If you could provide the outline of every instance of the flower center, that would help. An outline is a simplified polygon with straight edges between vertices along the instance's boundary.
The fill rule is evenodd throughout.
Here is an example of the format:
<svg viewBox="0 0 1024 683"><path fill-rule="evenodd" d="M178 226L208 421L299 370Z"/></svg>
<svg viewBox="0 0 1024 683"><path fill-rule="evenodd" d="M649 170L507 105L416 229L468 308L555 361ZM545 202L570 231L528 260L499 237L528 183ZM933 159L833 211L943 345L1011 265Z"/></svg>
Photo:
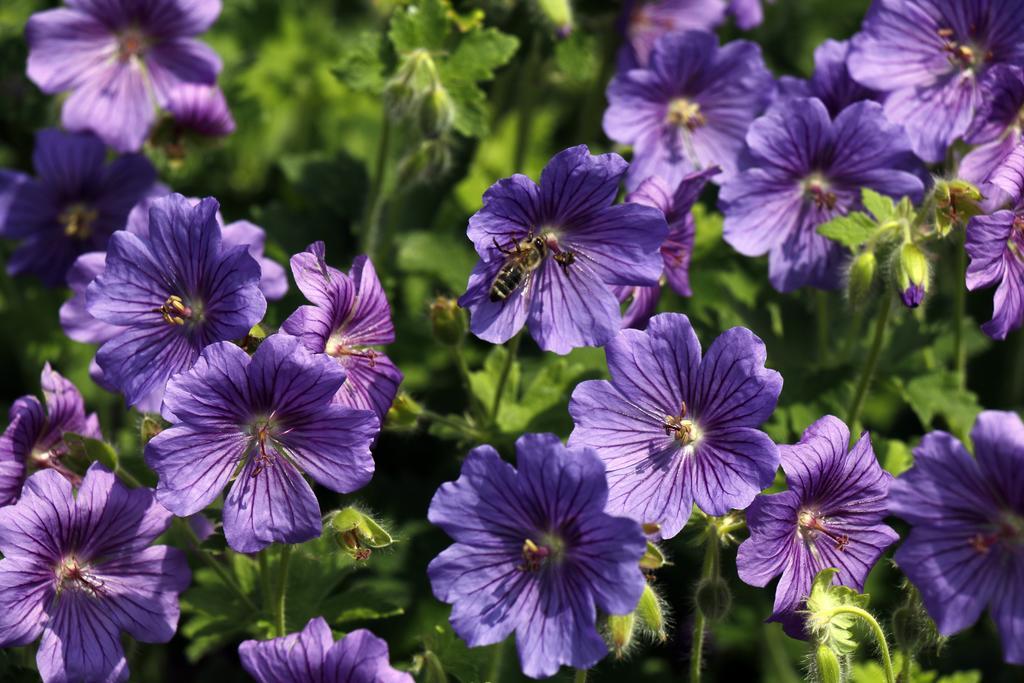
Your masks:
<svg viewBox="0 0 1024 683"><path fill-rule="evenodd" d="M372 349L350 345L347 339L340 332L336 332L329 337L325 345L325 353L330 356L337 358L354 357L366 359L369 363L370 367L375 367L376 358L380 353Z"/></svg>
<svg viewBox="0 0 1024 683"><path fill-rule="evenodd" d="M1008 248L1020 262L1024 263L1024 215L1018 215L1014 217L1010 235L1006 243Z"/></svg>
<svg viewBox="0 0 1024 683"><path fill-rule="evenodd" d="M64 234L69 237L84 240L92 236L92 225L98 216L98 211L82 203L74 203L63 210L58 216L59 223L64 226Z"/></svg>
<svg viewBox="0 0 1024 683"><path fill-rule="evenodd" d="M64 591L71 589L80 591L93 596L100 594L103 588L103 582L90 574L88 566L82 563L75 556L71 555L63 558L55 569L56 589L58 595Z"/></svg>
<svg viewBox="0 0 1024 683"><path fill-rule="evenodd" d="M118 60L125 63L135 57L142 55L148 47L146 35L136 28L128 28L118 36Z"/></svg>
<svg viewBox="0 0 1024 683"><path fill-rule="evenodd" d="M192 307L186 305L182 297L175 295L170 295L162 306L152 310L161 314L166 323L176 325L184 325L187 320L193 319L195 312Z"/></svg>
<svg viewBox="0 0 1024 683"><path fill-rule="evenodd" d="M841 534L829 529L826 523L826 519L813 510L805 508L798 513L798 532L805 543L812 544L822 535L830 539L834 542L836 550L840 552L844 551L850 542L847 534Z"/></svg>
<svg viewBox="0 0 1024 683"><path fill-rule="evenodd" d="M269 441L273 448L273 438L275 434L275 423L272 415L268 417L261 417L254 420L249 428L249 433L255 441L257 451L254 457L256 465L252 472L251 476L255 478L267 468L274 465L274 455L266 449Z"/></svg>
<svg viewBox="0 0 1024 683"><path fill-rule="evenodd" d="M986 61L992 58L992 54L979 46L957 40L953 28L941 28L936 32L943 41L942 50L947 54L947 58L952 65L962 70L968 70L980 66Z"/></svg>
<svg viewBox="0 0 1024 683"><path fill-rule="evenodd" d="M665 118L665 123L669 125L681 128L685 128L692 132L706 124L706 119L702 112L699 104L683 97L677 97L669 102Z"/></svg>
<svg viewBox="0 0 1024 683"><path fill-rule="evenodd" d="M524 572L537 572L547 563L560 563L564 557L566 549L564 540L552 532L540 535L540 543L536 543L531 539L527 538L524 542L522 549L523 562L517 567Z"/></svg>
<svg viewBox="0 0 1024 683"><path fill-rule="evenodd" d="M821 209L832 210L836 207L837 197L831 190L829 184L822 174L818 173L814 173L807 177L802 183L802 187L805 198L813 202L817 208Z"/></svg>
<svg viewBox="0 0 1024 683"><path fill-rule="evenodd" d="M663 426L665 430L666 436L672 435L683 447L688 446L696 442L700 437L701 433L695 421L686 418L687 412L686 402L682 402L679 414L674 416L668 415L664 416L663 421Z"/></svg>
<svg viewBox="0 0 1024 683"><path fill-rule="evenodd" d="M993 531L987 534L978 533L971 537L968 542L976 552L983 555L988 553L993 546L1000 542L1013 547L1024 550L1024 517L1006 511L997 522Z"/></svg>

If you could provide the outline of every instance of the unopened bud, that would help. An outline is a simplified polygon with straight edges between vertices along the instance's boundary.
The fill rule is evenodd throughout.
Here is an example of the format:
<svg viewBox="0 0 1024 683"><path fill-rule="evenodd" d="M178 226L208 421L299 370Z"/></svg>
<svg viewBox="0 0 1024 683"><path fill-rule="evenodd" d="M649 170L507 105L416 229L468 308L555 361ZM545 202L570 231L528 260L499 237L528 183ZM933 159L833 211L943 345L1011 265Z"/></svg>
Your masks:
<svg viewBox="0 0 1024 683"><path fill-rule="evenodd" d="M714 622L719 620L727 614L731 606L731 592L727 583L721 576L701 580L697 587L696 596L697 607L708 621Z"/></svg>
<svg viewBox="0 0 1024 683"><path fill-rule="evenodd" d="M436 82L431 90L421 103L419 121L422 133L429 138L435 138L444 134L451 130L455 116L455 106L447 90L440 82Z"/></svg>
<svg viewBox="0 0 1024 683"><path fill-rule="evenodd" d="M661 599L648 583L644 588L642 595L634 612L641 627L661 643L667 639L665 609Z"/></svg>
<svg viewBox="0 0 1024 683"><path fill-rule="evenodd" d="M148 414L144 414L140 422L139 428L140 432L140 436L143 446L163 430L163 426L158 416Z"/></svg>
<svg viewBox="0 0 1024 683"><path fill-rule="evenodd" d="M442 663L434 652L427 650L422 656L422 660L423 664L422 673L424 683L448 683L449 680L447 676Z"/></svg>
<svg viewBox="0 0 1024 683"><path fill-rule="evenodd" d="M666 561L663 553L659 547L653 543L647 541L647 546L644 554L640 560L639 565L642 569L649 570L655 570L660 568L665 565Z"/></svg>
<svg viewBox="0 0 1024 683"><path fill-rule="evenodd" d="M462 342L467 330L466 313L458 304L457 300L447 297L438 297L430 304L430 317L435 338L446 345L455 346Z"/></svg>
<svg viewBox="0 0 1024 683"><path fill-rule="evenodd" d="M572 33L573 27L573 12L570 0L538 0L538 5L541 11L555 28L557 36L563 39L568 37Z"/></svg>
<svg viewBox="0 0 1024 683"><path fill-rule="evenodd" d="M394 119L414 115L418 107L436 86L438 77L436 67L430 53L424 49L416 49L403 57L392 79L388 82L384 94L389 113Z"/></svg>
<svg viewBox="0 0 1024 683"><path fill-rule="evenodd" d="M422 412L422 407L408 394L404 392L400 392L396 397L386 415L385 422L388 427L400 429L406 429L415 427Z"/></svg>
<svg viewBox="0 0 1024 683"><path fill-rule="evenodd" d="M353 507L349 507L338 511L331 516L330 521L331 526L336 533L335 539L340 548L359 561L365 561L370 557L372 550L389 546L394 542L390 534L374 520L364 513Z"/></svg>
<svg viewBox="0 0 1024 683"><path fill-rule="evenodd" d="M608 618L608 631L610 643L613 651L616 658L622 658L627 651L632 641L634 632L636 625L636 620L634 612L624 615L610 615Z"/></svg>
<svg viewBox="0 0 1024 683"><path fill-rule="evenodd" d="M928 285L929 269L927 259L919 247L911 242L905 242L898 252L898 260L895 271L896 275L896 283L901 300L909 308L915 308L920 305L924 298Z"/></svg>
<svg viewBox="0 0 1024 683"><path fill-rule="evenodd" d="M850 267L848 277L848 287L847 292L850 303L855 307L863 305L868 299L874 283L877 266L877 260L875 254L869 250L858 255L853 261Z"/></svg>
<svg viewBox="0 0 1024 683"><path fill-rule="evenodd" d="M965 225L971 217L981 214L982 210L979 205L983 198L977 187L966 181L960 179L951 181L940 180L935 185L936 211L936 229L940 236L946 236L954 226Z"/></svg>
<svg viewBox="0 0 1024 683"><path fill-rule="evenodd" d="M842 671L839 659L835 652L830 648L823 644L817 646L815 657L815 666L818 683L841 683L842 679Z"/></svg>
<svg viewBox="0 0 1024 683"><path fill-rule="evenodd" d="M399 181L404 184L415 183L436 183L438 179L449 171L452 165L452 158L451 141L447 135L435 138L428 138L421 141L412 152L404 156L400 162L398 171Z"/></svg>

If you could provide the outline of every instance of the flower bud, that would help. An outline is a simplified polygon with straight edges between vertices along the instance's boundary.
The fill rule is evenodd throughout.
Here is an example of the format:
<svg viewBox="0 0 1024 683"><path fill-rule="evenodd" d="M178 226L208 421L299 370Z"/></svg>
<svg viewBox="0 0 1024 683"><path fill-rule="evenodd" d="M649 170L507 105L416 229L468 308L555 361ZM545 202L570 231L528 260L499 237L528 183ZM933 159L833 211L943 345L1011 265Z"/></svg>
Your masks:
<svg viewBox="0 0 1024 683"><path fill-rule="evenodd" d="M665 610L661 599L648 583L644 589L634 613L642 627L660 642L667 640Z"/></svg>
<svg viewBox="0 0 1024 683"><path fill-rule="evenodd" d="M936 229L940 236L946 236L953 227L965 225L971 217L981 214L982 210L979 205L983 198L977 187L966 181L960 179L951 181L940 180L935 185L936 213Z"/></svg>
<svg viewBox="0 0 1024 683"><path fill-rule="evenodd" d="M569 0L538 0L538 5L541 11L545 16L555 27L557 36L563 39L568 37L572 33L573 27L573 11Z"/></svg>
<svg viewBox="0 0 1024 683"><path fill-rule="evenodd" d="M414 150L404 156L400 162L398 172L399 182L403 184L428 183L436 183L440 177L448 172L452 164L452 143L448 136L444 136L436 138L428 138L421 141Z"/></svg>
<svg viewBox="0 0 1024 683"><path fill-rule="evenodd" d="M655 570L660 568L666 564L665 556L659 547L651 542L647 542L647 548L639 563L640 567L645 570Z"/></svg>
<svg viewBox="0 0 1024 683"><path fill-rule="evenodd" d="M369 516L355 508L347 507L334 513L330 518L330 524L336 535L335 539L340 548L359 561L365 561L370 557L372 550L389 546L393 543L393 538L387 531Z"/></svg>
<svg viewBox="0 0 1024 683"><path fill-rule="evenodd" d="M408 394L404 392L400 392L396 397L385 418L385 422L388 427L401 429L403 428L407 429L415 426L422 411L422 407Z"/></svg>
<svg viewBox="0 0 1024 683"><path fill-rule="evenodd" d="M709 622L718 621L727 614L731 606L731 592L727 583L721 576L701 580L697 587L696 596L697 607Z"/></svg>
<svg viewBox="0 0 1024 683"><path fill-rule="evenodd" d="M437 81L428 94L423 100L420 106L419 122L422 133L429 138L436 138L450 131L455 117L455 106L446 88Z"/></svg>
<svg viewBox="0 0 1024 683"><path fill-rule="evenodd" d="M439 296L430 304L430 316L434 337L445 345L455 346L462 342L467 330L466 312L460 307L455 299Z"/></svg>
<svg viewBox="0 0 1024 683"><path fill-rule="evenodd" d="M875 254L869 250L860 254L853 260L848 273L847 292L850 303L856 308L866 303L873 287L877 266L877 260Z"/></svg>
<svg viewBox="0 0 1024 683"><path fill-rule="evenodd" d="M158 415L144 414L140 422L139 428L142 445L146 445L153 438L163 430L163 426Z"/></svg>
<svg viewBox="0 0 1024 683"><path fill-rule="evenodd" d="M918 246L911 242L905 242L899 250L895 273L897 288L901 299L907 308L915 308L920 305L924 298L928 285L929 268L927 260L924 254Z"/></svg>
<svg viewBox="0 0 1024 683"><path fill-rule="evenodd" d="M425 683L448 683L449 679L447 676L442 663L435 653L428 650L422 656L422 681Z"/></svg>
<svg viewBox="0 0 1024 683"><path fill-rule="evenodd" d="M417 49L403 56L394 75L385 87L384 97L391 118L403 118L414 114L420 105L436 86L438 80L436 67L430 53L424 49Z"/></svg>
<svg viewBox="0 0 1024 683"><path fill-rule="evenodd" d="M821 644L817 646L815 654L815 666L818 683L839 683L843 680L842 675L842 671L839 659L835 652L826 645Z"/></svg>
<svg viewBox="0 0 1024 683"><path fill-rule="evenodd" d="M607 621L609 638L612 649L616 658L621 659L627 651L632 642L634 632L636 625L636 620L635 613L630 613L625 615L610 615Z"/></svg>

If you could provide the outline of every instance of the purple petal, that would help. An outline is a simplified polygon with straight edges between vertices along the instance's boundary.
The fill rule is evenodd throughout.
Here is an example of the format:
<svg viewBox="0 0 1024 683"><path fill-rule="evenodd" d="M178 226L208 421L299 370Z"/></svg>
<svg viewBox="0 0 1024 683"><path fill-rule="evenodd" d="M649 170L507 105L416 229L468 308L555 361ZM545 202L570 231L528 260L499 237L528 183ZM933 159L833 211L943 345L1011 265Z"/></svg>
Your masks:
<svg viewBox="0 0 1024 683"><path fill-rule="evenodd" d="M362 681L384 683L414 683L412 675L397 670L390 666L387 642L365 629L358 629L350 632L330 648L324 668L333 675L335 681L350 681L357 683Z"/></svg>
<svg viewBox="0 0 1024 683"><path fill-rule="evenodd" d="M369 357L358 355L345 356L340 359L346 370L346 378L335 397L336 402L355 409L372 411L382 423L396 396L404 376L386 355L370 351L373 355Z"/></svg>
<svg viewBox="0 0 1024 683"><path fill-rule="evenodd" d="M27 645L39 638L46 620L46 607L54 600L54 588L53 573L44 565L32 560L9 558L0 559L0 647L11 647Z"/></svg>
<svg viewBox="0 0 1024 683"><path fill-rule="evenodd" d="M76 9L60 8L33 14L27 23L25 33L29 49L27 76L46 93L52 94L73 88L93 78L105 69L117 51L117 41L111 30L96 18Z"/></svg>
<svg viewBox="0 0 1024 683"><path fill-rule="evenodd" d="M226 434L222 431L178 425L162 431L147 444L145 451L146 463L160 476L155 496L159 502L178 516L183 517L197 513L211 503L225 487L242 459L251 447L251 439L239 431L233 434Z"/></svg>
<svg viewBox="0 0 1024 683"><path fill-rule="evenodd" d="M177 38L158 42L146 52L146 62L157 101L163 106L167 105L174 90L184 84L189 83L205 85L213 85L222 66L219 56L209 46L190 38Z"/></svg>
<svg viewBox="0 0 1024 683"><path fill-rule="evenodd" d="M548 163L541 174L539 202L544 218L558 227L590 223L586 219L597 213L603 213L613 201L618 192L619 184L629 165L617 154L591 155L586 145L578 145L556 154Z"/></svg>
<svg viewBox="0 0 1024 683"><path fill-rule="evenodd" d="M609 207L583 224L578 224L571 235L566 234L564 240L565 245L577 252L577 261L586 260L588 266L603 282L613 285L656 285L662 270L662 261L658 251L668 234L668 230L664 215L660 210L649 206L628 203ZM576 268L570 267L568 271L573 275Z"/></svg>
<svg viewBox="0 0 1024 683"><path fill-rule="evenodd" d="M267 641L246 640L239 647L240 659L247 672L260 683L276 683L280 681L315 681L324 679L324 663L334 642L330 627L321 616L309 621L302 631Z"/></svg>
<svg viewBox="0 0 1024 683"><path fill-rule="evenodd" d="M60 560L67 544L74 515L74 501L70 482L54 470L46 469L33 474L25 483L19 504L0 508L0 550L6 559L16 559L51 565Z"/></svg>
<svg viewBox="0 0 1024 683"><path fill-rule="evenodd" d="M534 291L537 286L536 272L520 287L503 301L490 301L489 294L492 285L503 264L503 260L499 259L489 262L481 260L475 266L470 275L466 291L458 300L459 306L470 310L470 330L476 336L493 344L502 344L510 339L526 324L529 300L525 293Z"/></svg>
<svg viewBox="0 0 1024 683"><path fill-rule="evenodd" d="M287 423L292 418L300 420L317 415L330 401L345 379L344 370L324 354L314 354L305 349L298 338L279 333L270 336L261 344L253 356L249 370L251 401L253 405L275 412L275 418Z"/></svg>
<svg viewBox="0 0 1024 683"><path fill-rule="evenodd" d="M784 571L792 555L798 552L795 531L800 500L794 491L785 491L780 493L757 496L746 510L746 517L750 536L737 549L737 568L740 579L752 586L763 587Z"/></svg>
<svg viewBox="0 0 1024 683"><path fill-rule="evenodd" d="M987 410L980 413L971 432L971 439L974 445L977 462L982 473L990 482L994 482L1003 494L1001 498L1009 505L1010 509L1020 511L1024 510L1024 426L1019 415L1013 412Z"/></svg>
<svg viewBox="0 0 1024 683"><path fill-rule="evenodd" d="M36 661L41 677L45 683L83 680L113 683L128 680L129 673L119 635L119 629L105 605L100 606L81 591L71 590L65 592L60 600L55 602L48 622L43 631L36 657Z"/></svg>
<svg viewBox="0 0 1024 683"><path fill-rule="evenodd" d="M371 480L374 470L374 462L370 452L370 447L379 433L379 421L373 413L363 410L356 410L341 406L331 406L319 409L315 415L301 421L289 421L287 432L278 438L294 461L318 483L334 491L348 494L364 486Z"/></svg>
<svg viewBox="0 0 1024 683"><path fill-rule="evenodd" d="M599 346L608 342L618 330L620 316L618 302L606 284L600 281L600 276L586 265L578 262L565 273L553 259L546 259L531 277L527 321L531 334L542 349L563 355L580 346ZM505 307L513 307L516 301L505 301Z"/></svg>
<svg viewBox="0 0 1024 683"><path fill-rule="evenodd" d="M127 152L140 150L156 117L146 79L141 67L133 62L116 62L107 65L74 90L65 102L62 111L62 124L70 131L93 131L106 143L118 151Z"/></svg>
<svg viewBox="0 0 1024 683"><path fill-rule="evenodd" d="M354 283L335 268L326 265L322 258L322 254L318 256L310 251L312 246L305 251L291 257L290 266L297 285L305 297L316 306L330 310L350 310L351 302L354 297Z"/></svg>
<svg viewBox="0 0 1024 683"><path fill-rule="evenodd" d="M77 549L84 558L96 559L138 553L148 546L155 538L166 531L172 521L172 515L155 500L152 489L145 488L127 489L114 474L95 462L87 472L79 488L76 503L78 516L76 520L76 532L83 535L84 540L79 542Z"/></svg>
<svg viewBox="0 0 1024 683"><path fill-rule="evenodd" d="M693 451L684 460L684 478L689 480L695 503L702 511L712 515L721 515L733 509L744 510L754 499L756 495L771 485L778 465L778 449L772 440L764 433L755 429L731 426L718 428L707 432L694 444Z"/></svg>
<svg viewBox="0 0 1024 683"><path fill-rule="evenodd" d="M711 430L722 424L731 427L757 427L769 418L774 410L782 387L782 378L779 372L765 368L767 353L764 343L748 329L737 327L726 331L712 343L701 363L692 398L692 408L702 430Z"/></svg>
<svg viewBox="0 0 1024 683"><path fill-rule="evenodd" d="M214 426L227 425L235 426L250 417L248 409L252 402L247 371L251 362L248 354L235 344L228 342L220 342L204 348L199 358L189 370L175 375L168 383L164 398L165 408L173 416L175 422L187 422L189 426L206 425Z"/></svg>
<svg viewBox="0 0 1024 683"><path fill-rule="evenodd" d="M355 287L355 296L354 307L350 315L350 322L345 328L345 336L348 343L354 345L378 345L389 344L395 341L395 332L391 317L391 311L382 285L369 258L362 254L354 260L349 276Z"/></svg>
<svg viewBox="0 0 1024 683"><path fill-rule="evenodd" d="M483 195L483 207L469 219L467 235L474 245L478 254L485 259L496 258L495 242L506 248L508 242L516 242L524 238L537 224L541 207L541 190L532 180L521 173L495 182Z"/></svg>

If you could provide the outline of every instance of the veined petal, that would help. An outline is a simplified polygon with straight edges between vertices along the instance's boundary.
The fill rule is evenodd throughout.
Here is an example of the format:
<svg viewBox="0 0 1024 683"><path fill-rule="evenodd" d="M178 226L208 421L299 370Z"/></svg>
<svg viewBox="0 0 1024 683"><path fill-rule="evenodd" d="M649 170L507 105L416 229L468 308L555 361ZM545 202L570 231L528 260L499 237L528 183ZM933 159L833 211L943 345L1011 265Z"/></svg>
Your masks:
<svg viewBox="0 0 1024 683"><path fill-rule="evenodd" d="M226 433L220 429L176 425L162 431L147 444L145 452L146 463L160 476L155 498L165 507L181 517L197 513L211 503L225 487L242 459L252 447L252 438L240 432Z"/></svg>
<svg viewBox="0 0 1024 683"><path fill-rule="evenodd" d="M55 601L36 654L36 662L42 679L47 683L61 683L73 681L100 681L104 683L117 683L128 680L129 673L119 635L119 629L108 611L109 607L101 601L95 601L75 589L63 592L60 600Z"/></svg>

